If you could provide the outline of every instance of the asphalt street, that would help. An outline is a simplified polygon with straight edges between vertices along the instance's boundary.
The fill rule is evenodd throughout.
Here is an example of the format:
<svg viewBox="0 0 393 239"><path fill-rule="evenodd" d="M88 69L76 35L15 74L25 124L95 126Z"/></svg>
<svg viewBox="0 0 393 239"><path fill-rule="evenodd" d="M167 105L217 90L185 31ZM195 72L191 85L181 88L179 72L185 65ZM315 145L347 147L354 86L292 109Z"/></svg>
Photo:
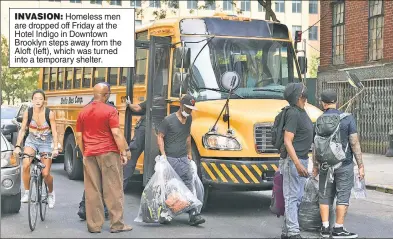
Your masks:
<svg viewBox="0 0 393 239"><path fill-rule="evenodd" d="M27 237L52 238L99 238L103 237L112 238L117 238L121 237L128 238L156 237L161 238L197 238L201 237L208 238L265 238L280 237L282 218L275 217L269 210L271 191L263 192L224 192L216 191L212 193L208 211L203 214L206 219L206 223L198 227L192 227L188 225L188 215L183 215L175 219L171 225L160 225L139 223L133 222L138 213L141 192L141 185L137 183L130 184L131 189L125 193L125 207L124 212L125 222L135 227L132 231L118 234L110 234L108 220L105 225L101 234L90 234L87 230L85 221L81 221L77 215L78 207L83 191L83 182L69 180L63 168L63 164L58 163L53 165L52 170L55 180L56 203L55 208L48 211L47 218L44 222L38 221L35 231L31 232L28 225L27 204L22 204L22 208L18 214L1 215L1 238L23 238ZM393 237L393 195L368 190L367 199L352 199L345 226L349 230L354 231L364 238L386 238ZM305 233L304 236L316 236L312 233Z"/></svg>

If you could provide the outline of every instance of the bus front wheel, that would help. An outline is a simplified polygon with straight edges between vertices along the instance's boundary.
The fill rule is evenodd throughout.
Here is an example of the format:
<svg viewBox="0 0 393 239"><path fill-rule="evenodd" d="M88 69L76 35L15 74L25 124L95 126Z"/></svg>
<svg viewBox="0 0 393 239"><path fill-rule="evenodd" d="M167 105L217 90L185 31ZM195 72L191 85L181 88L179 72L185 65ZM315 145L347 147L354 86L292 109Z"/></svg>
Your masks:
<svg viewBox="0 0 393 239"><path fill-rule="evenodd" d="M83 165L82 158L78 159L77 157L76 150L76 146L75 139L73 134L71 134L67 136L65 146L64 161L65 169L68 175L69 179L74 180L83 179Z"/></svg>

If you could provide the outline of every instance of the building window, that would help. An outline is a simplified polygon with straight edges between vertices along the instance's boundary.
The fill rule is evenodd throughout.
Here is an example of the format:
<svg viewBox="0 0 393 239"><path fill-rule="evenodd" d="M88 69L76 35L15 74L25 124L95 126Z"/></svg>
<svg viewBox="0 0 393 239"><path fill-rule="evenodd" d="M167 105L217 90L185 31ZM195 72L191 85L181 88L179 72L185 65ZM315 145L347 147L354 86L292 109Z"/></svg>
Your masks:
<svg viewBox="0 0 393 239"><path fill-rule="evenodd" d="M250 0L247 1L241 1L241 10L244 11L250 11L250 3L251 5Z"/></svg>
<svg viewBox="0 0 393 239"><path fill-rule="evenodd" d="M81 3L81 0L70 0L71 3Z"/></svg>
<svg viewBox="0 0 393 239"><path fill-rule="evenodd" d="M344 30L345 25L345 21L344 17L345 13L345 4L345 2L338 3L333 6L333 27L332 31L333 35L333 64L335 65L340 64L344 64L344 45L345 33L344 35L345 29Z"/></svg>
<svg viewBox="0 0 393 239"><path fill-rule="evenodd" d="M207 1L205 0L205 8L208 10L215 10L216 8L216 6L215 1Z"/></svg>
<svg viewBox="0 0 393 239"><path fill-rule="evenodd" d="M265 12L265 8L260 4L259 3L258 1L258 12Z"/></svg>
<svg viewBox="0 0 393 239"><path fill-rule="evenodd" d="M168 4L168 5L170 8L174 8L178 9L179 7L179 1L177 0L170 0Z"/></svg>
<svg viewBox="0 0 393 239"><path fill-rule="evenodd" d="M131 0L131 6L134 7L141 7L141 0Z"/></svg>
<svg viewBox="0 0 393 239"><path fill-rule="evenodd" d="M295 13L301 13L302 11L302 4L301 0L293 0L292 3L292 12Z"/></svg>
<svg viewBox="0 0 393 239"><path fill-rule="evenodd" d="M318 14L318 0L310 0L309 3L309 13L312 14Z"/></svg>
<svg viewBox="0 0 393 239"><path fill-rule="evenodd" d="M93 4L102 4L102 0L91 0L90 3Z"/></svg>
<svg viewBox="0 0 393 239"><path fill-rule="evenodd" d="M154 0L150 1L151 3L149 7L158 8L160 8L161 7L160 0Z"/></svg>
<svg viewBox="0 0 393 239"><path fill-rule="evenodd" d="M369 3L369 42L368 46L369 50L369 60L372 61L379 60L383 58L383 33L384 27L383 4L383 0L370 0Z"/></svg>
<svg viewBox="0 0 393 239"><path fill-rule="evenodd" d="M198 5L198 1L196 0L188 0L187 3L187 9L197 9Z"/></svg>
<svg viewBox="0 0 393 239"><path fill-rule="evenodd" d="M292 28L292 35L293 41L295 39L295 35L296 31L301 31L302 30L301 26L295 25L293 25Z"/></svg>
<svg viewBox="0 0 393 239"><path fill-rule="evenodd" d="M231 0L223 0L223 10L226 11L232 11L233 9L233 5Z"/></svg>
<svg viewBox="0 0 393 239"><path fill-rule="evenodd" d="M136 26L141 25L142 25L142 21L140 20L135 20L135 24Z"/></svg>
<svg viewBox="0 0 393 239"><path fill-rule="evenodd" d="M111 0L110 3L110 5L116 5L121 6L121 0Z"/></svg>
<svg viewBox="0 0 393 239"><path fill-rule="evenodd" d="M280 12L284 13L285 11L285 1L283 0L277 0L275 3L275 10L276 12Z"/></svg>
<svg viewBox="0 0 393 239"><path fill-rule="evenodd" d="M312 26L311 28L310 26L309 33L309 40L318 40L318 26Z"/></svg>

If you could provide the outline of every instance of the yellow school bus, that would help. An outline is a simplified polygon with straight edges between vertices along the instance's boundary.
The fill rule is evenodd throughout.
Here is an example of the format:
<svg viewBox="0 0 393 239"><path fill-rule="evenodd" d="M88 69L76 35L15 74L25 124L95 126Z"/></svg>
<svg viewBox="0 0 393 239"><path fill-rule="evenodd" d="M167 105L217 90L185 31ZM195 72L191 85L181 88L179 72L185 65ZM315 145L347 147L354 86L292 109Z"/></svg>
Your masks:
<svg viewBox="0 0 393 239"><path fill-rule="evenodd" d="M302 70L297 59L290 33L286 25L269 21L245 18L220 14L207 17L186 17L158 20L148 25L137 28L135 37L136 53L136 68L41 68L39 87L47 91L47 105L55 111L59 137L59 142L63 145L64 167L71 179L76 179L82 176L82 165L79 152L75 145L75 125L78 113L92 98L92 88L96 83L105 81L111 85L111 99L120 113L121 126L128 141L132 135L134 126L139 117L124 106L125 98L129 96L135 104L147 100L145 151L138 160L136 173L143 174L144 186L154 172L154 159L159 153L156 141L157 127L163 118L179 109L179 98L186 93L192 94L196 99L196 106L199 110L192 113L193 121L191 130L193 159L198 167L198 173L205 186L205 201L211 189L248 190L271 190L273 173L278 169L279 154L271 142L271 127L275 117L287 103L283 98L283 92L286 85L291 82L302 82ZM307 105L306 109L313 122L322 113L315 106ZM233 82L228 83L228 77L232 77Z"/></svg>

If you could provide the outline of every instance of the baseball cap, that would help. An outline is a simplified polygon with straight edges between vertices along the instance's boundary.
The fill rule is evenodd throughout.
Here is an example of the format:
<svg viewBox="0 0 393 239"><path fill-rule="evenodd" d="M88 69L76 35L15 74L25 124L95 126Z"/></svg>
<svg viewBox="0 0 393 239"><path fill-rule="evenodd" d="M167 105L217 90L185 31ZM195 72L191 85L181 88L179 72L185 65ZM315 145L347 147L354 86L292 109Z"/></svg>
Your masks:
<svg viewBox="0 0 393 239"><path fill-rule="evenodd" d="M193 110L197 110L197 108L195 106L195 102L196 102L194 97L188 94L184 96L183 97L181 100L181 104L182 104L186 107Z"/></svg>
<svg viewBox="0 0 393 239"><path fill-rule="evenodd" d="M325 103L336 103L337 101L337 93L332 89L327 89L325 90L321 93L320 100Z"/></svg>

